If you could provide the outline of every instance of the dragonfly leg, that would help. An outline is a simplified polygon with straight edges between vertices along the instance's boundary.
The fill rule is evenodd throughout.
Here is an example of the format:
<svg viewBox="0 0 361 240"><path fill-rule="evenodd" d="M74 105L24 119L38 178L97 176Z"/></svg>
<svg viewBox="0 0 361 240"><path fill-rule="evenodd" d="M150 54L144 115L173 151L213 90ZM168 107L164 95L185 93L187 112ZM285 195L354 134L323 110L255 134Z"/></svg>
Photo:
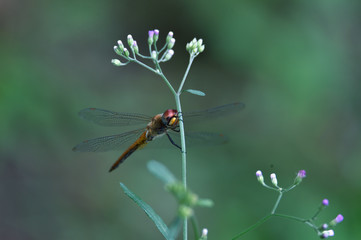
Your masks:
<svg viewBox="0 0 361 240"><path fill-rule="evenodd" d="M173 141L173 140L167 132L166 134L171 143L182 151L182 148Z"/></svg>
<svg viewBox="0 0 361 240"><path fill-rule="evenodd" d="M183 121L183 115L182 118L181 120L179 117L180 115L181 117L182 113L183 112L178 112L178 118L179 121Z"/></svg>
<svg viewBox="0 0 361 240"><path fill-rule="evenodd" d="M179 133L180 131L179 127L178 127L174 129L170 129L173 130L175 132Z"/></svg>

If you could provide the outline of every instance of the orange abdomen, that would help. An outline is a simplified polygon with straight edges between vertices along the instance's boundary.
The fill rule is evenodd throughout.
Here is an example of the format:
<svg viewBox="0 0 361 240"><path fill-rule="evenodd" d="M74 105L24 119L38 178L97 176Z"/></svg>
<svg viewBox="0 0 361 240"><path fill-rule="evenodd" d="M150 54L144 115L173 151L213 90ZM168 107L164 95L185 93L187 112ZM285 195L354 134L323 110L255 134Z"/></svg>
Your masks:
<svg viewBox="0 0 361 240"><path fill-rule="evenodd" d="M145 146L147 144L147 140L146 135L147 131L144 131L141 136L125 151L112 166L109 171L110 172L117 168L119 165L120 164L124 161L134 152L138 149Z"/></svg>

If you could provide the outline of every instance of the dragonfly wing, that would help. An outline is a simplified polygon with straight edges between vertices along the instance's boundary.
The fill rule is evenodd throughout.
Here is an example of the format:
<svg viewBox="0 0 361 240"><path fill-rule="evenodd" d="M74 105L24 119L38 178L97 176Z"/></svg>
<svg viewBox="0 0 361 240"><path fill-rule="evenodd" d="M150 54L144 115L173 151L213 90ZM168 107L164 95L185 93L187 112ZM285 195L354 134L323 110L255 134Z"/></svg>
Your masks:
<svg viewBox="0 0 361 240"><path fill-rule="evenodd" d="M217 133L203 132L186 132L185 134L187 149L188 147L197 146L211 146L223 144L227 142L229 138L222 134ZM176 132L170 131L168 133L174 142L180 146L180 134ZM169 144L172 144L169 142L168 140Z"/></svg>
<svg viewBox="0 0 361 240"><path fill-rule="evenodd" d="M101 137L84 141L73 148L73 151L82 152L102 152L114 150L120 150L123 144L131 142L133 142L146 130L143 128L140 129L131 131L120 134L109 136Z"/></svg>
<svg viewBox="0 0 361 240"><path fill-rule="evenodd" d="M242 103L238 102L234 103L233 103L208 109L204 110L191 112L185 113L183 115L185 121L191 120L195 120L199 121L201 119L205 119L214 118L220 116L224 116L229 114L236 113L244 108L246 106Z"/></svg>
<svg viewBox="0 0 361 240"><path fill-rule="evenodd" d="M120 113L102 109L94 108L87 108L80 111L79 114L82 118L102 126L127 126L131 125L144 124L144 125L151 121L152 117L146 115L134 113Z"/></svg>

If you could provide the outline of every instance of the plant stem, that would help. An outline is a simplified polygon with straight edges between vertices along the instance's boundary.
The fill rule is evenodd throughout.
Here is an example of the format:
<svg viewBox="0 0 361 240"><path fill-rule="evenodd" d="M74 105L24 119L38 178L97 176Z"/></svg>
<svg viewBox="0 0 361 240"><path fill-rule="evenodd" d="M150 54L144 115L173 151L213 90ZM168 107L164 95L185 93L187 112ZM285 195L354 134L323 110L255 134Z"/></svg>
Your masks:
<svg viewBox="0 0 361 240"><path fill-rule="evenodd" d="M279 204L283 194L282 190L281 192L280 190L279 195L275 204L271 212L272 216L274 214Z"/></svg>
<svg viewBox="0 0 361 240"><path fill-rule="evenodd" d="M190 55L189 63L188 65L185 73L181 83L180 85L177 93L180 95L183 88L183 86L187 77L188 74L191 66L195 57L192 55Z"/></svg>
<svg viewBox="0 0 361 240"><path fill-rule="evenodd" d="M182 157L182 181L185 189L187 189L187 174L186 147L185 138L184 125L182 111L180 99L180 96L182 92L182 89L188 74L194 58L193 54L190 57L189 63L178 90L175 94L175 98L178 114L179 112L179 123L181 139ZM183 230L183 240L187 240L187 225L187 219L184 219ZM174 88L173 91L171 92L174 92Z"/></svg>
<svg viewBox="0 0 361 240"><path fill-rule="evenodd" d="M265 222L271 217L272 217L272 214L270 214L266 216L261 219L256 223L249 227L245 230L236 236L231 239L233 240L237 239L245 234L250 231L254 229Z"/></svg>

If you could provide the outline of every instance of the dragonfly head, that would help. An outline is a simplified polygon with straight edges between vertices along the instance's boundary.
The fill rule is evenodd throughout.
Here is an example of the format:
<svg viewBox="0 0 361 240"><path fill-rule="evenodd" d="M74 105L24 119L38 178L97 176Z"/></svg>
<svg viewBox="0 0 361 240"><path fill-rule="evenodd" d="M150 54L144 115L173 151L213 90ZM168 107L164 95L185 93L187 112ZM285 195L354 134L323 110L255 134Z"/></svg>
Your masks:
<svg viewBox="0 0 361 240"><path fill-rule="evenodd" d="M162 116L162 122L167 126L172 127L176 127L179 121L178 116L178 111L174 109L169 109L165 111Z"/></svg>

